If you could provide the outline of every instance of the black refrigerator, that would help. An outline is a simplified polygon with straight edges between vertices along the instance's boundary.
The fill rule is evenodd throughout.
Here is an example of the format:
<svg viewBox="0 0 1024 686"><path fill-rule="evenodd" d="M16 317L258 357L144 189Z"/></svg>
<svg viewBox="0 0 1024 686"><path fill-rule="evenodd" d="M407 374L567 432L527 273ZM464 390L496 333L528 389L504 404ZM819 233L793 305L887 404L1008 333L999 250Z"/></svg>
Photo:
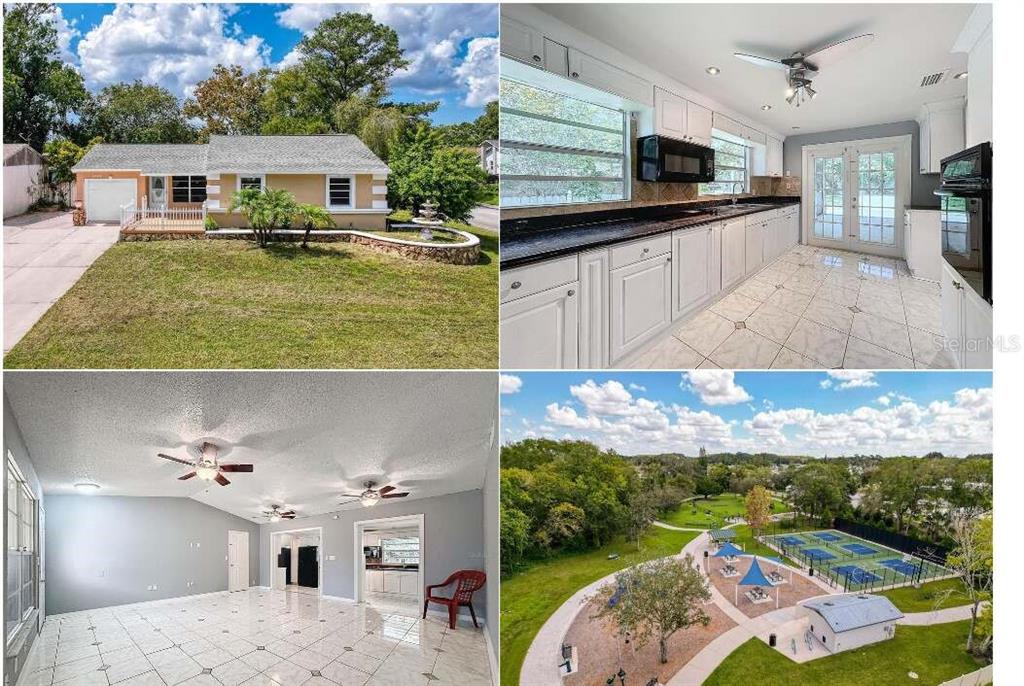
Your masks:
<svg viewBox="0 0 1024 686"><path fill-rule="evenodd" d="M298 585L308 587L317 588L319 575L317 555L318 546L303 546L298 548Z"/></svg>
<svg viewBox="0 0 1024 686"><path fill-rule="evenodd" d="M278 568L285 568L286 572L286 579L285 581L286 585L293 583L292 577L291 560L291 549L283 546L278 556Z"/></svg>

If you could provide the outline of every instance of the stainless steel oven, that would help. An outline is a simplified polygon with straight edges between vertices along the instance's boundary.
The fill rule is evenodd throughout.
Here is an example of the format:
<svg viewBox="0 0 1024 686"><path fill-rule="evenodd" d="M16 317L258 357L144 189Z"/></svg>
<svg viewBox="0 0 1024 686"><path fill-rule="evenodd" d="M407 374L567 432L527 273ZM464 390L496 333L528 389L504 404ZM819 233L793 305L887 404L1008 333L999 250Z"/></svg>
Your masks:
<svg viewBox="0 0 1024 686"><path fill-rule="evenodd" d="M637 178L644 181L693 183L714 181L715 173L715 150L709 147L660 135L652 135L637 138Z"/></svg>
<svg viewBox="0 0 1024 686"><path fill-rule="evenodd" d="M992 148L990 143L983 143L941 160L940 187L934 193L940 197L942 254L946 260L981 297L992 304Z"/></svg>

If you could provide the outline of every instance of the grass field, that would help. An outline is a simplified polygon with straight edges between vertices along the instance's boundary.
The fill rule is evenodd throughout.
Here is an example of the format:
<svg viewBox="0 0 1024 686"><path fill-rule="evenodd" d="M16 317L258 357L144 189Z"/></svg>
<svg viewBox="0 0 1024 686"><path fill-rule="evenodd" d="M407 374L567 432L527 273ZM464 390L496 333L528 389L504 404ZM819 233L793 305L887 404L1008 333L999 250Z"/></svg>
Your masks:
<svg viewBox="0 0 1024 686"><path fill-rule="evenodd" d="M835 530L821 530L788 533L765 536L764 540L771 542L785 554L806 566L813 566L819 575L829 578L847 591L858 591L871 590L894 584L902 584L946 575L948 571L942 566L910 556L877 543Z"/></svg>
<svg viewBox="0 0 1024 686"><path fill-rule="evenodd" d="M501 587L501 686L518 686L519 672L526 653L537 632L551 614L576 591L599 578L644 561L676 554L698 534L694 532L679 532L652 527L643 538L642 549L638 551L635 544L619 539L598 549L581 553L565 554L552 559L536 563L516 574L502 579ZM614 560L606 559L609 553L618 553L620 557ZM558 646L552 646L552 655Z"/></svg>
<svg viewBox="0 0 1024 686"><path fill-rule="evenodd" d="M173 241L118 243L109 249L4 358L7 368L496 368L498 362L497 283L499 278L496 235L461 225L481 237L481 263L471 267L412 260L351 243L312 244L307 250L294 243L276 243L263 250L249 241Z"/></svg>
<svg viewBox="0 0 1024 686"><path fill-rule="evenodd" d="M722 494L708 499L700 499L684 502L673 512L662 517L661 521L674 526L708 529L713 528L720 528L726 524L725 518L729 516L742 516L745 511L745 497L737 494Z"/></svg>
<svg viewBox="0 0 1024 686"><path fill-rule="evenodd" d="M963 592L963 582L956 577L922 584L919 588L909 586L883 591L879 593L889 598L903 613L918 612L926 612L934 610L965 605L970 602Z"/></svg>
<svg viewBox="0 0 1024 686"><path fill-rule="evenodd" d="M933 686L981 667L964 649L968 627L967 621L927 626L898 626L895 639L801 664L795 663L757 639L749 640L725 659L705 681L703 686L733 686L746 683L755 683L760 686L849 686L914 684L920 686ZM909 678L908 672L914 672L919 676L916 680Z"/></svg>

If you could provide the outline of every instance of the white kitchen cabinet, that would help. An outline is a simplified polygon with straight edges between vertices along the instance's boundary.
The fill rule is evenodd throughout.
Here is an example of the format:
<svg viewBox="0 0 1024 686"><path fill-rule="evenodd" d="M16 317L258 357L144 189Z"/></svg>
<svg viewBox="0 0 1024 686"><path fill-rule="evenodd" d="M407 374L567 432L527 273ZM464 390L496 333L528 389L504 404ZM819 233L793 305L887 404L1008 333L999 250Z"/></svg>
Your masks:
<svg viewBox="0 0 1024 686"><path fill-rule="evenodd" d="M564 77L568 72L568 50L566 46L544 37L543 65L546 70Z"/></svg>
<svg viewBox="0 0 1024 686"><path fill-rule="evenodd" d="M682 139L686 137L688 132L687 125L687 101L680 97L659 87L655 86L654 91L654 103L656 119L656 132L661 135Z"/></svg>
<svg viewBox="0 0 1024 686"><path fill-rule="evenodd" d="M674 232L672 238L672 320L677 319L689 313L708 299L711 294L711 270L713 226L691 228Z"/></svg>
<svg viewBox="0 0 1024 686"><path fill-rule="evenodd" d="M383 592L387 593L396 594L400 592L400 572L396 570L383 570Z"/></svg>
<svg viewBox="0 0 1024 686"><path fill-rule="evenodd" d="M722 228L721 251L722 255L721 262L721 279L722 289L726 290L737 284L744 276L746 272L745 262L746 242L746 223L744 218L740 217L726 222Z"/></svg>
<svg viewBox="0 0 1024 686"><path fill-rule="evenodd" d="M967 369L991 369L993 361L992 348L993 326L993 307L971 288L965 285L963 292L963 354L961 358L961 367Z"/></svg>
<svg viewBox="0 0 1024 686"><path fill-rule="evenodd" d="M749 126L743 125L743 136L748 142L762 145L766 145L766 134L759 130Z"/></svg>
<svg viewBox="0 0 1024 686"><path fill-rule="evenodd" d="M410 596L418 595L419 591L418 578L418 572L414 571L403 571L399 573L399 593L403 595Z"/></svg>
<svg viewBox="0 0 1024 686"><path fill-rule="evenodd" d="M909 270L914 277L937 282L941 276L941 226L939 210L913 210L907 209L904 213L904 229L905 257Z"/></svg>
<svg viewBox="0 0 1024 686"><path fill-rule="evenodd" d="M965 114L963 98L959 97L923 105L918 118L919 128L919 171L924 174L940 172L940 163L943 158L961 151L965 146Z"/></svg>
<svg viewBox="0 0 1024 686"><path fill-rule="evenodd" d="M765 220L762 216L762 212L754 215L749 215L746 219L745 256L745 274L749 276L760 269L764 262L764 255L763 251L764 241Z"/></svg>
<svg viewBox="0 0 1024 686"><path fill-rule="evenodd" d="M578 331L579 321L577 292L580 284L575 281L502 304L500 319L500 360L503 368L519 369L540 368L548 369L565 368L576 368L578 364Z"/></svg>
<svg viewBox="0 0 1024 686"><path fill-rule="evenodd" d="M579 367L585 369L607 367L609 358L609 250L602 249L583 252L579 256Z"/></svg>
<svg viewBox="0 0 1024 686"><path fill-rule="evenodd" d="M672 294L671 281L672 273L671 254L663 254L612 270L610 274L610 359L612 363L638 348L670 323L672 319Z"/></svg>
<svg viewBox="0 0 1024 686"><path fill-rule="evenodd" d="M714 128L741 138L745 138L745 126L724 114L715 111L712 116L713 124Z"/></svg>
<svg viewBox="0 0 1024 686"><path fill-rule="evenodd" d="M786 218L787 216L787 249L800 244L800 233L801 229L800 220L800 205L798 204L787 209Z"/></svg>
<svg viewBox="0 0 1024 686"><path fill-rule="evenodd" d="M545 68L544 51L544 38L541 32L512 19L501 17L500 50L502 54L512 58L541 68Z"/></svg>
<svg viewBox="0 0 1024 686"><path fill-rule="evenodd" d="M380 593L384 591L383 575L383 571L379 570L366 570L365 574L366 588L367 592L373 592Z"/></svg>
<svg viewBox="0 0 1024 686"><path fill-rule="evenodd" d="M723 223L717 223L712 226L709 267L709 294L712 298L718 295L722 289L722 241Z"/></svg>
<svg viewBox="0 0 1024 686"><path fill-rule="evenodd" d="M616 94L631 101L649 106L653 105L653 85L637 76L585 53L570 46L568 50L568 60L569 78L602 90Z"/></svg>
<svg viewBox="0 0 1024 686"><path fill-rule="evenodd" d="M959 347L963 331L963 290L962 278L957 271L950 266L944 258L940 266L940 305L943 333L955 348ZM959 365L962 366L962 350L953 349L953 353Z"/></svg>
<svg viewBox="0 0 1024 686"><path fill-rule="evenodd" d="M712 111L708 108L691 101L687 101L686 106L687 113L686 120L686 131L689 139L700 144L710 146L712 133Z"/></svg>
<svg viewBox="0 0 1024 686"><path fill-rule="evenodd" d="M379 534L371 533L364 533L364 546L375 546L380 545L380 538Z"/></svg>
<svg viewBox="0 0 1024 686"><path fill-rule="evenodd" d="M766 140L766 155L765 174L769 176L780 177L784 175L783 163L783 142L775 137L768 136Z"/></svg>

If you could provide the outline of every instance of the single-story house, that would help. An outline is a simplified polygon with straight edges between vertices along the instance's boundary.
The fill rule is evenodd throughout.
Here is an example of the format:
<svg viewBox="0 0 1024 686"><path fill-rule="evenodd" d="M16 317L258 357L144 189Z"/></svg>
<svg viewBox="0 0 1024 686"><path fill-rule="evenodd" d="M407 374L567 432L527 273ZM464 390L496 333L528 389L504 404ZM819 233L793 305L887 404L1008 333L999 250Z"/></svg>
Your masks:
<svg viewBox="0 0 1024 686"><path fill-rule="evenodd" d="M119 221L121 207L132 202L138 208L178 210L203 208L221 227L246 227L245 217L228 211L234 193L243 188L270 188L291 191L299 202L323 206L330 212L338 228L384 229L389 210L386 199L388 167L355 136L343 134L321 135L211 136L208 144L97 144L74 167L77 194L89 221Z"/></svg>
<svg viewBox="0 0 1024 686"><path fill-rule="evenodd" d="M4 184L3 217L6 218L22 214L34 203L39 194L39 187L44 181L44 159L40 153L27 144L8 144L4 143Z"/></svg>
<svg viewBox="0 0 1024 686"><path fill-rule="evenodd" d="M499 163L498 159L499 153L499 143L497 140L489 139L482 142L478 148L478 155L481 167L489 176L496 176L499 172Z"/></svg>
<svg viewBox="0 0 1024 686"><path fill-rule="evenodd" d="M833 653L849 650L893 638L897 621L905 615L886 597L866 594L821 596L800 603L810 620L809 632L827 649Z"/></svg>

